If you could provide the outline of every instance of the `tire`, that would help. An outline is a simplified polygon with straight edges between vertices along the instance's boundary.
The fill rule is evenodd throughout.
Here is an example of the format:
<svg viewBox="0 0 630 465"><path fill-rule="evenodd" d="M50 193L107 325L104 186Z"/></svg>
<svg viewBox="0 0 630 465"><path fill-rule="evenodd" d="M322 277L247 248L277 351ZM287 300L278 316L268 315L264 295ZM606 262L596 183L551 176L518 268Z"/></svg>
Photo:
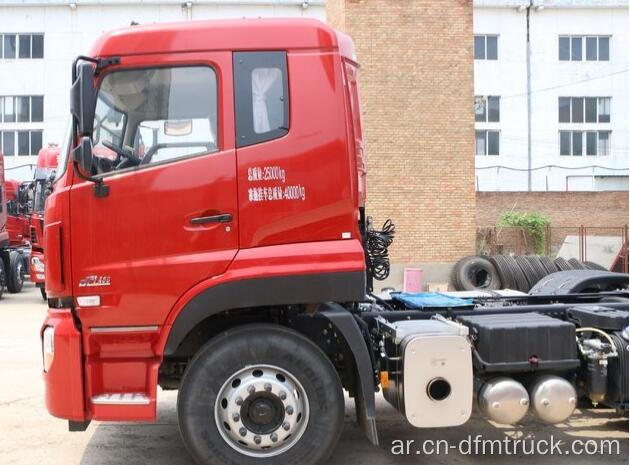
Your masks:
<svg viewBox="0 0 630 465"><path fill-rule="evenodd" d="M590 261L586 261L582 263L589 269L593 270L606 271L610 271L597 263Z"/></svg>
<svg viewBox="0 0 630 465"><path fill-rule="evenodd" d="M512 271L516 285L515 291L516 290L523 292L528 292L531 287L526 277L515 258L511 256L504 256L505 260Z"/></svg>
<svg viewBox="0 0 630 465"><path fill-rule="evenodd" d="M524 257L531 265L535 272L536 279L536 283L542 279L548 274L542 264L539 256L531 255Z"/></svg>
<svg viewBox="0 0 630 465"><path fill-rule="evenodd" d="M452 275L452 282L455 288L460 291L477 290L493 290L500 289L501 285L501 280L494 265L486 258L481 256L469 256L458 261L453 270Z"/></svg>
<svg viewBox="0 0 630 465"><path fill-rule="evenodd" d="M555 264L553 260L546 256L540 256L538 257L544 269L546 270L547 274L556 273L554 272L560 271Z"/></svg>
<svg viewBox="0 0 630 465"><path fill-rule="evenodd" d="M572 267L572 269L577 269L575 270L582 269L588 269L587 267L578 260L576 258L572 258L568 260L568 262Z"/></svg>
<svg viewBox="0 0 630 465"><path fill-rule="evenodd" d="M9 255L9 269L7 275L7 290L11 293L17 293L21 292L23 286L25 275L25 271L26 269L22 255L15 251L11 251Z"/></svg>
<svg viewBox="0 0 630 465"><path fill-rule="evenodd" d="M568 271L573 270L573 268L569 262L565 259L561 257L557 257L554 261L554 263L560 272L561 271Z"/></svg>
<svg viewBox="0 0 630 465"><path fill-rule="evenodd" d="M499 275L503 288L508 289L517 289L517 285L511 268L505 259L507 257L500 255L490 256L490 261L495 267Z"/></svg>
<svg viewBox="0 0 630 465"><path fill-rule="evenodd" d="M203 465L252 465L256 464L275 465L294 464L313 465L325 463L339 440L344 420L344 399L340 379L328 357L306 337L286 328L263 324L254 324L229 330L214 338L200 349L188 366L181 383L177 401L179 428L186 447L197 463ZM291 404L295 411L288 409ZM285 431L285 421L289 428Z"/></svg>
<svg viewBox="0 0 630 465"><path fill-rule="evenodd" d="M4 292L6 284L6 275L4 261L0 259L0 297L1 299Z"/></svg>
<svg viewBox="0 0 630 465"><path fill-rule="evenodd" d="M47 296L45 288L41 287L40 289L41 295L43 300L45 301L47 300Z"/></svg>
<svg viewBox="0 0 630 465"><path fill-rule="evenodd" d="M527 281L527 292L538 282L536 273L534 269L526 258L521 256L514 257L517 264L520 268Z"/></svg>

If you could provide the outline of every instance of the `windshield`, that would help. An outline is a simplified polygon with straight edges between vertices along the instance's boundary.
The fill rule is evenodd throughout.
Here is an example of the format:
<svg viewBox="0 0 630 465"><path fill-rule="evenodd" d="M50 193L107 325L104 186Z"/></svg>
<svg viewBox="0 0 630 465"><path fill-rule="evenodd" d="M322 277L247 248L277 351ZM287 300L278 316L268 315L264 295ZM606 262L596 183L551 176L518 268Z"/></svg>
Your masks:
<svg viewBox="0 0 630 465"><path fill-rule="evenodd" d="M98 92L94 123L93 146L97 174L121 169L162 162L178 158L217 151L217 92L215 72L207 66L184 67L143 69L115 71L108 74L103 78Z"/></svg>
<svg viewBox="0 0 630 465"><path fill-rule="evenodd" d="M35 180L35 189L33 203L33 211L37 213L44 213L45 202L50 192L51 187L51 183L46 180Z"/></svg>
<svg viewBox="0 0 630 465"><path fill-rule="evenodd" d="M58 163L56 172L55 177L53 182L56 182L63 174L65 172L68 159L71 142L72 128L72 118L69 118L68 122L67 122L62 145L58 158Z"/></svg>

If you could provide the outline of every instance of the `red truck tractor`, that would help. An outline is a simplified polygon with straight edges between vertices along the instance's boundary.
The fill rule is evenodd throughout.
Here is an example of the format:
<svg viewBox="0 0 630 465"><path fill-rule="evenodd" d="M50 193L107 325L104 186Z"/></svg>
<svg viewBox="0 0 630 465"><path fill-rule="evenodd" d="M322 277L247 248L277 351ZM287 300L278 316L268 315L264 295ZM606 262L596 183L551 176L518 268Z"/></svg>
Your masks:
<svg viewBox="0 0 630 465"><path fill-rule="evenodd" d="M28 246L30 238L30 224L28 215L29 211L29 182L22 182L15 180L5 180L5 189L7 208L7 229L9 233L10 245L18 247Z"/></svg>
<svg viewBox="0 0 630 465"><path fill-rule="evenodd" d="M44 209L46 200L52 189L52 183L57 166L60 149L56 144L51 144L41 149L38 154L37 164L32 185L33 198L29 217L30 229L31 254L30 261L30 278L40 290L43 298L46 299L46 294L44 285L45 277L44 250L43 233L44 235Z"/></svg>
<svg viewBox="0 0 630 465"><path fill-rule="evenodd" d="M0 276L0 298L6 287L9 292L14 293L21 291L27 267L28 247L27 233L21 219L24 215L25 210L24 203L27 198L27 188L16 181L5 181L4 172L4 158L0 152Z"/></svg>
<svg viewBox="0 0 630 465"><path fill-rule="evenodd" d="M51 415L68 420L70 431L86 430L90 421L155 421L158 389L178 389L177 412L183 442L198 464L323 464L338 442L344 419L344 389L355 400L357 419L371 444L378 444L375 396L380 389L405 421L418 428L450 427L466 423L476 402L484 416L503 424L517 423L528 413L549 424L566 421L580 398L628 412L628 275L585 270L552 274L529 293L455 294L373 294L373 278L384 279L389 271L388 249L395 235L393 223L375 230L366 210L366 168L361 119L357 59L351 38L318 21L305 19L259 19L161 24L117 30L99 37L88 55L78 57L72 67L71 110L74 123L45 208L45 281L49 310L41 331L46 405Z"/></svg>
<svg viewBox="0 0 630 465"><path fill-rule="evenodd" d="M30 182L22 182L15 180L5 180L5 190L7 211L6 226L9 236L9 248L3 256L7 290L12 293L21 292L28 267L30 252L29 202L29 194Z"/></svg>

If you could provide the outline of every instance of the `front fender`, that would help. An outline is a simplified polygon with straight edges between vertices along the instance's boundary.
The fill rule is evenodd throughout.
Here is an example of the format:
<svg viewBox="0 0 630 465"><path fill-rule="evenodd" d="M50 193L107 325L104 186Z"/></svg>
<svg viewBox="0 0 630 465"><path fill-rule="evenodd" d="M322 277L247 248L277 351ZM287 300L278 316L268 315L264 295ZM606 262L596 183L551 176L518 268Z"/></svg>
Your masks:
<svg viewBox="0 0 630 465"><path fill-rule="evenodd" d="M282 245L240 250L227 271L222 275L203 281L195 286L179 299L165 321L157 352L166 355L173 354L187 334L199 323L210 316L232 309L298 304L314 304L330 302L364 301L366 289L365 258L362 246L358 239Z"/></svg>

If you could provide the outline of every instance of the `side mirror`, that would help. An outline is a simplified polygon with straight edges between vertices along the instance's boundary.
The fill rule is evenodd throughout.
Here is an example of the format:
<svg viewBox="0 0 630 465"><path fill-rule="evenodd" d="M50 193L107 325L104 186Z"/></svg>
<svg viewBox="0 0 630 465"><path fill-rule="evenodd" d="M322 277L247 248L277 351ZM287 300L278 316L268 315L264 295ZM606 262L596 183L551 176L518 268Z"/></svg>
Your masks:
<svg viewBox="0 0 630 465"><path fill-rule="evenodd" d="M70 91L70 106L71 112L76 123L79 135L91 135L93 131L96 100L96 92L94 86L94 67L92 63L86 62L81 62L76 65L76 75Z"/></svg>
<svg viewBox="0 0 630 465"><path fill-rule="evenodd" d="M91 174L92 164L92 142L90 137L84 136L79 139L79 143L72 151L73 161L77 163L82 171L88 176L92 175Z"/></svg>

